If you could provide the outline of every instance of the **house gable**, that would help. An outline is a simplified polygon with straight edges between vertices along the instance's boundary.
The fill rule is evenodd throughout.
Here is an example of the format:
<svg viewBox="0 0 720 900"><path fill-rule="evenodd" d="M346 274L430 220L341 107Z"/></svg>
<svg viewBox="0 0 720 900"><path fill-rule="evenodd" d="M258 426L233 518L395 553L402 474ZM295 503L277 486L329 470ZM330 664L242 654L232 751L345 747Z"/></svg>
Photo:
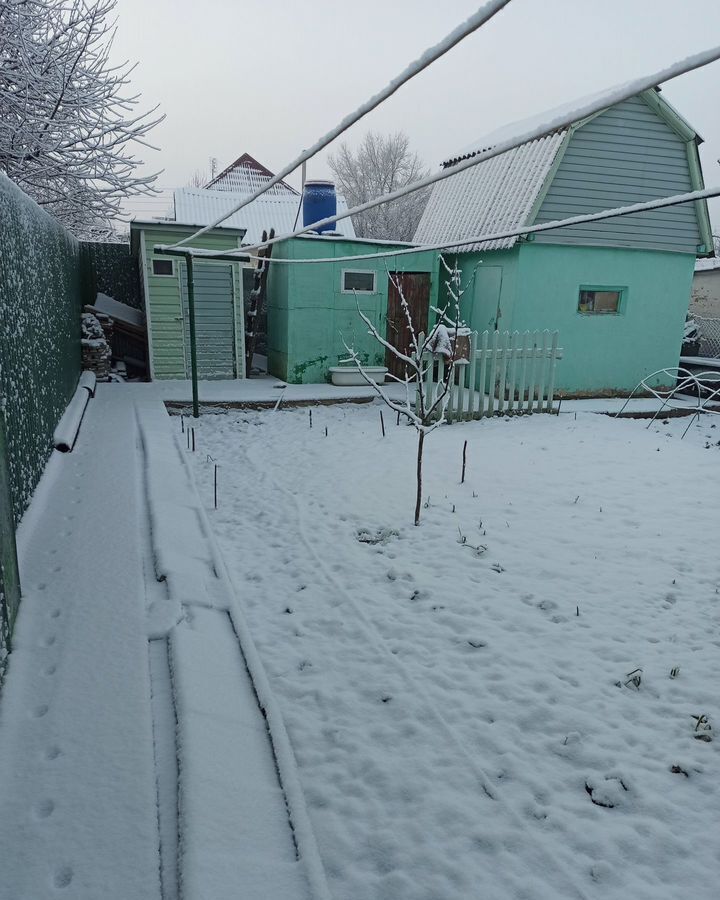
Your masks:
<svg viewBox="0 0 720 900"><path fill-rule="evenodd" d="M694 132L682 120L673 127L670 106L667 115L662 114L664 101L653 91L629 99L575 126L540 198L535 224L632 204L691 191L702 186L698 168L694 172L691 164L697 156ZM535 241L541 243L633 248L691 253L704 252L704 204L686 204L595 223L589 223L536 234Z"/></svg>

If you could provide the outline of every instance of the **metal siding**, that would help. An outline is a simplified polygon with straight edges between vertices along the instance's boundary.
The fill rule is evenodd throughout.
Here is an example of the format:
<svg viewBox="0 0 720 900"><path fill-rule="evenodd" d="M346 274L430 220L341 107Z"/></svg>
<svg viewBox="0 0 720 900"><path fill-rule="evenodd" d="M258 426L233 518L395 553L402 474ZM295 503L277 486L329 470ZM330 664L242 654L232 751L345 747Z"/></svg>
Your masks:
<svg viewBox="0 0 720 900"><path fill-rule="evenodd" d="M632 98L596 117L574 132L535 221L539 223L655 199L692 190L686 143L654 112L640 98ZM653 211L598 223L591 223L536 235L536 242L655 249L694 253L701 240L694 205L689 204L658 211Z"/></svg>
<svg viewBox="0 0 720 900"><path fill-rule="evenodd" d="M288 234L302 226L301 198L296 195L271 196L263 195L230 216L219 227L247 229L242 242L247 245L260 242L263 230L274 228L277 234ZM190 188L181 188L174 191L175 215L177 222L196 226L207 225L237 205L247 195L226 191ZM347 238L356 237L351 217L336 222L335 230ZM348 211L347 203L343 197L337 196L337 213Z"/></svg>
<svg viewBox="0 0 720 900"><path fill-rule="evenodd" d="M232 266L197 262L193 265L195 288L195 313L198 372L201 379L235 378L235 367ZM190 357L189 319L187 304L187 271L183 263L181 279L182 289L184 337L188 348L186 374L190 375L189 365Z"/></svg>

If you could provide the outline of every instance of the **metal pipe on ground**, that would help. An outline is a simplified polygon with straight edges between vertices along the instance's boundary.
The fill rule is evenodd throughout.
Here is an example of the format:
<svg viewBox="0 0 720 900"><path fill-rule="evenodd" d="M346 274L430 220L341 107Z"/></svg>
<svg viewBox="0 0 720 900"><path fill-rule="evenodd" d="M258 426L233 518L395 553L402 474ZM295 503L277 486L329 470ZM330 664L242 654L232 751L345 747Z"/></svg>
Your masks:
<svg viewBox="0 0 720 900"><path fill-rule="evenodd" d="M95 395L96 377L94 373L85 370L81 375L74 395L57 425L53 437L54 448L60 452L66 453L72 451L76 442L82 420L89 400Z"/></svg>

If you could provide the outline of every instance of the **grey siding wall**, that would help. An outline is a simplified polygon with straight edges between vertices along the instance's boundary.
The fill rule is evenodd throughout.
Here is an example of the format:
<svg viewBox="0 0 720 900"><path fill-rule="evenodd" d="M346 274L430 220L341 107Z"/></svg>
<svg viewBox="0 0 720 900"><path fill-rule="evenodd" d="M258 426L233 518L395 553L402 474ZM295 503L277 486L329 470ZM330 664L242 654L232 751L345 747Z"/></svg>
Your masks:
<svg viewBox="0 0 720 900"><path fill-rule="evenodd" d="M580 128L573 134L536 219L538 223L651 200L692 190L685 143L641 98L632 98L607 111ZM687 205L538 234L536 242L641 248L695 253L697 245L701 242L694 205Z"/></svg>

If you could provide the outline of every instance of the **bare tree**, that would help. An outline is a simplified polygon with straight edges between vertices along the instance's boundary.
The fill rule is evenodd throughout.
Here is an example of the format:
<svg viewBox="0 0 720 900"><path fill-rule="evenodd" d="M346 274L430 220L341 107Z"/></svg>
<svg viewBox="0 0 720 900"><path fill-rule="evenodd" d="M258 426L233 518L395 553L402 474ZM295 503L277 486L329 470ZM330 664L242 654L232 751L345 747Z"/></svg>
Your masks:
<svg viewBox="0 0 720 900"><path fill-rule="evenodd" d="M132 195L156 193L152 185L158 175L138 174L143 162L134 155L133 145L151 146L146 139L150 130L164 118L153 109L145 113L137 112L139 97L129 87L133 64L114 65L109 58L116 28L112 16L117 0L0 0L0 168L19 186L78 236L96 238L109 236L123 200Z"/></svg>
<svg viewBox="0 0 720 900"><path fill-rule="evenodd" d="M424 442L427 435L445 422L445 412L454 378L459 329L462 324L460 317L460 302L463 292L457 263L451 269L441 255L440 259L449 277L446 282L447 298L444 307L435 309L437 316L436 322L424 338L415 331L410 309L403 292L401 278L388 274L398 293L410 336L411 355L406 355L383 337L372 322L361 310L358 302L358 313L368 329L369 334L404 364L405 378L400 378L389 373L388 377L405 387L405 401L393 401L384 389L369 376L357 352L344 341L344 346L364 380L372 387L391 410L404 417L416 429L418 437L416 464L416 496L414 524L419 526L422 500ZM436 356L444 357L444 368L442 379L428 386L428 367L434 368Z"/></svg>
<svg viewBox="0 0 720 900"><path fill-rule="evenodd" d="M330 156L328 161L340 191L352 208L376 197L396 190L427 175L428 171L418 156L409 149L409 137L401 131L386 136L369 131L355 153L343 142L337 154ZM429 196L427 190L416 192L353 217L353 222L358 236L369 238L412 241Z"/></svg>
<svg viewBox="0 0 720 900"><path fill-rule="evenodd" d="M196 169L190 177L187 183L187 187L204 188L207 183L211 180L207 172L199 169Z"/></svg>
<svg viewBox="0 0 720 900"><path fill-rule="evenodd" d="M209 157L209 169L204 169L196 168L187 182L187 186L198 188L205 188L215 177L217 173L218 161L216 157Z"/></svg>

